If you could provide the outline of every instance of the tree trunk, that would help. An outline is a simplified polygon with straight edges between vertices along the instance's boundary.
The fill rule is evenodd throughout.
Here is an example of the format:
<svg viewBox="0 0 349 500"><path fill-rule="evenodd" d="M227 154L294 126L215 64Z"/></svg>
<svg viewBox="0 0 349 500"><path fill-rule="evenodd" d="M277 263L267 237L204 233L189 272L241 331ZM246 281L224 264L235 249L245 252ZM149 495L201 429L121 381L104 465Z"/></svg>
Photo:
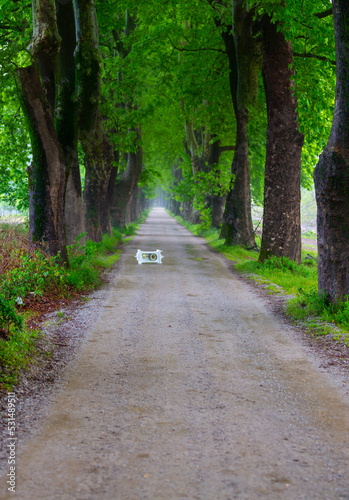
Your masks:
<svg viewBox="0 0 349 500"><path fill-rule="evenodd" d="M223 216L226 199L226 194L221 194L222 187L216 180L216 183L213 187L213 192L208 198L208 203L211 208L211 225L216 228L220 228L223 220ZM218 167L221 154L223 153L223 151L233 150L235 148L232 146L226 146L222 147L220 144L220 140L216 140L211 144L209 146L209 150L207 166L207 171L209 172L214 169L215 174L218 178L220 171Z"/></svg>
<svg viewBox="0 0 349 500"><path fill-rule="evenodd" d="M141 142L141 129L139 126L136 131L137 135L136 144L136 151L128 153L127 166L125 171L122 176L118 181L116 187L113 207L112 207L111 212L112 222L115 227L125 227L126 221L126 211L133 192L137 185L142 171L143 153Z"/></svg>
<svg viewBox="0 0 349 500"><path fill-rule="evenodd" d="M114 150L112 145L110 144L113 151L110 151L110 154L113 153L114 160L111 170L107 188L106 195L102 204L101 209L101 228L103 234L111 234L112 230L111 223L111 210L113 205L115 193L119 162L119 152Z"/></svg>
<svg viewBox="0 0 349 500"><path fill-rule="evenodd" d="M65 197L65 225L66 241L69 246L74 243L76 239L80 234L85 232L85 228L83 212L82 191L78 157L70 170L70 171L66 186Z"/></svg>
<svg viewBox="0 0 349 500"><path fill-rule="evenodd" d="M212 226L215 228L220 228L223 220L224 209L226 201L227 195L215 194L211 197L212 208L211 217Z"/></svg>
<svg viewBox="0 0 349 500"><path fill-rule="evenodd" d="M67 263L67 255L64 231L64 204L65 166L54 126L52 110L44 94L41 84L39 73L36 65L17 69L17 81L21 105L26 118L31 140L33 155L32 165L28 169L28 173L30 200L30 240L33 245L42 245L50 255L54 256L59 253L63 262Z"/></svg>
<svg viewBox="0 0 349 500"><path fill-rule="evenodd" d="M184 220L186 220L190 222L193 220L193 215L194 211L191 202L187 201L182 203L181 212L181 216L182 216Z"/></svg>
<svg viewBox="0 0 349 500"><path fill-rule="evenodd" d="M249 164L247 127L249 114L248 109L255 99L258 87L258 75L260 64L260 44L252 32L254 10L249 8L242 0L233 0L233 36L226 30L221 31L229 59L230 73L230 85L235 113L237 129L236 142L236 149L232 166L232 174L236 176L232 180L230 189L228 194L223 219L222 232L228 245L242 245L255 248L255 242L252 222L251 209L250 168Z"/></svg>
<svg viewBox="0 0 349 500"><path fill-rule="evenodd" d="M141 200L142 190L138 187L136 187L136 188L133 192L131 199L130 212L130 216L131 222L137 220L140 214L141 210L140 206L141 204Z"/></svg>
<svg viewBox="0 0 349 500"><path fill-rule="evenodd" d="M57 21L59 33L62 40L59 61L59 67L58 90L56 110L56 125L57 135L65 158L67 183L65 197L65 228L67 244L73 244L77 236L85 231L82 197L82 191L77 148L78 142L78 114L79 110L78 103L76 96L75 79L75 68L74 51L76 46L75 25L75 20L72 2L71 0L66 3L57 3Z"/></svg>
<svg viewBox="0 0 349 500"><path fill-rule="evenodd" d="M223 220L226 244L231 245L242 245L248 247L256 247L251 213L250 169L249 168L248 143L247 129L248 119L248 111L245 107L240 107L237 112L236 118L237 124L236 147L236 151L234 155L232 170L236 172L232 187L229 191L227 198Z"/></svg>
<svg viewBox="0 0 349 500"><path fill-rule="evenodd" d="M80 141L85 154L85 176L84 199L85 221L87 237L96 241L102 241L102 226L109 226L107 205L109 181L113 166L114 155L111 144L103 128L103 121L99 107L101 68L101 60L99 48L97 18L95 3L91 0L74 0L77 46L75 53L76 73L80 109L79 113L80 123Z"/></svg>
<svg viewBox="0 0 349 500"><path fill-rule="evenodd" d="M263 74L266 97L268 121L266 152L264 195L263 233L259 260L263 261L271 256L279 257L283 256L300 263L301 259L300 186L301 164L301 155L304 137L298 130L297 98L294 89L294 73L292 49L291 43L287 42L277 23L272 23L270 16L265 15L262 24L263 48Z"/></svg>
<svg viewBox="0 0 349 500"><path fill-rule="evenodd" d="M111 173L113 168L114 152L111 144L103 128L103 120L99 111L94 128L88 136L82 136L81 141L85 154L85 175L84 198L85 220L86 229L88 238L97 241L102 241L103 229L106 233L111 234L110 213L110 206L108 200L108 190Z"/></svg>
<svg viewBox="0 0 349 500"><path fill-rule="evenodd" d="M347 1L341 0L333 0L333 12L337 62L337 77L334 116L330 136L327 144L319 159L314 175L318 213L317 219L318 241L318 282L319 292L324 292L331 302L343 301L349 294L349 152L349 33L348 29L349 21L349 5Z"/></svg>
<svg viewBox="0 0 349 500"><path fill-rule="evenodd" d="M38 62L41 76L44 93L51 109L52 114L54 114L56 93L56 76L58 68L58 56L60 49L60 45L61 39L58 30L56 14L55 0L32 0L33 26L33 34L30 48L33 59Z"/></svg>

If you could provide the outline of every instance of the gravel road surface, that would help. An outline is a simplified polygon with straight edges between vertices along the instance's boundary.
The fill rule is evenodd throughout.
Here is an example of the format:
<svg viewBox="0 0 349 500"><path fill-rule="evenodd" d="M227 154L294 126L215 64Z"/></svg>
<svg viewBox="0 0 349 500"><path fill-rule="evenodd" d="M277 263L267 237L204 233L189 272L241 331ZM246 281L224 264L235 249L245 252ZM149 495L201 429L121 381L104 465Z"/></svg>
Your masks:
<svg viewBox="0 0 349 500"><path fill-rule="evenodd" d="M263 300L232 273L223 259L207 249L203 240L192 235L158 207L151 214L123 255L119 275L112 283L100 317L89 332L77 358L67 369L62 390L57 394L37 434L24 444L16 443L16 494L7 491L6 476L2 476L0 498L35 499L125 499L200 499L215 500L246 499L349 499L349 407L347 395L316 367L290 327L275 319ZM163 250L163 264L138 264L134 256L138 250Z"/></svg>

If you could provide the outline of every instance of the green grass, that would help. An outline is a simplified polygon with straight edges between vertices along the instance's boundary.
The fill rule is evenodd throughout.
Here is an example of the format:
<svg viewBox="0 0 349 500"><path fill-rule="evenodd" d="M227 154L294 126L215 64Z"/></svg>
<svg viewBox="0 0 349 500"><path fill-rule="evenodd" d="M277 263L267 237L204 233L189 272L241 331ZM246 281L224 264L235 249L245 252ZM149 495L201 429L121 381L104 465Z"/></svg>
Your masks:
<svg viewBox="0 0 349 500"><path fill-rule="evenodd" d="M255 281L260 284L271 293L292 296L287 300L286 312L292 320L300 321L308 328L311 333L320 336L326 335L333 339L349 345L349 300L336 305L330 304L323 295L317 293L318 276L317 269L317 252L302 251L302 261L299 266L293 261L284 257L280 258L273 257L262 263L258 262L259 253L254 250L249 250L240 246L226 246L223 239L219 239L219 229L202 230L199 225L190 224L177 215L175 219L190 230L194 234L205 238L210 247L223 255L227 259L233 262L235 269L246 277ZM310 230L306 236L314 238L315 236ZM260 246L260 239L256 236L256 244Z"/></svg>
<svg viewBox="0 0 349 500"><path fill-rule="evenodd" d="M0 364L1 368L0 375L0 388L6 390L11 390L12 386L18 382L21 370L27 366L32 360L32 356L36 349L36 340L38 336L38 332L33 330L28 330L26 328L14 332L10 335L8 340L0 339Z"/></svg>
<svg viewBox="0 0 349 500"><path fill-rule="evenodd" d="M93 258L92 261L93 266L99 267L105 269L111 269L115 263L119 260L121 255L121 251L119 250L114 253L115 254L109 255L99 255Z"/></svg>

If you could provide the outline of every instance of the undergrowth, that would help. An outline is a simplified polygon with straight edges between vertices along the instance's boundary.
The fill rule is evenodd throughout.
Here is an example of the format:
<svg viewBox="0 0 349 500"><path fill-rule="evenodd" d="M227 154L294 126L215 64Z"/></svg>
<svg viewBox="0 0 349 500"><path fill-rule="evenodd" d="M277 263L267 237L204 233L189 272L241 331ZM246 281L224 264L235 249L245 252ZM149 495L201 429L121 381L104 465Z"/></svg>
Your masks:
<svg viewBox="0 0 349 500"><path fill-rule="evenodd" d="M122 229L113 229L113 235L104 235L102 241L97 243L90 240L84 241L85 235L81 234L72 245L68 246L69 266L65 268L59 265L59 257L51 257L42 250L31 250L26 227L14 227L7 225L0 225L0 388L9 389L16 383L20 370L24 368L32 357L35 347L38 333L33 330L27 328L16 308L27 311L35 302L40 301L43 296L53 299L68 298L79 292L95 288L101 284L103 271L111 268L119 259L121 254L120 245L130 240L137 232L139 225L145 218L148 213L144 213L142 218Z"/></svg>
<svg viewBox="0 0 349 500"><path fill-rule="evenodd" d="M287 301L286 312L293 320L300 320L316 335L329 335L336 340L340 340L349 346L349 296L345 302L334 305L330 303L322 293L318 294L317 287L318 280L317 265L317 254L313 252L302 252L302 261L300 265L285 257L278 258L272 257L262 263L258 261L259 253L255 250L245 248L241 246L231 246L225 245L224 239L219 239L219 229L203 229L196 225L184 221L181 217L175 216L176 220L186 227L194 234L205 238L209 245L216 251L222 254L229 260L234 263L234 268L248 277L260 283L272 293L280 293L291 296ZM260 238L256 235L256 244L260 246ZM313 233L307 235L314 237Z"/></svg>

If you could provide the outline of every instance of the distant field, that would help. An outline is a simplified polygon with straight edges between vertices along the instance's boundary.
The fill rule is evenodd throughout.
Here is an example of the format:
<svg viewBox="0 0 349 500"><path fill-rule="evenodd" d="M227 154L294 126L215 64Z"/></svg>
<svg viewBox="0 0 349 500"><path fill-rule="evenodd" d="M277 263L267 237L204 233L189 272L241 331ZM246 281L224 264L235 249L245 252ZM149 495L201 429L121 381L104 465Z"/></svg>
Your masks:
<svg viewBox="0 0 349 500"><path fill-rule="evenodd" d="M302 188L301 193L302 200L301 205L301 220L302 232L303 236L312 238L313 235L316 240L316 222L317 210L314 191L308 191ZM253 221L255 226L259 224L257 231L257 234L261 235L261 221L263 213L263 207L253 206L252 211L252 215Z"/></svg>
<svg viewBox="0 0 349 500"><path fill-rule="evenodd" d="M315 198L315 191L308 191L302 188L301 193L302 198L301 209L301 218L302 232L305 233L310 231L316 234L316 224L317 210Z"/></svg>

